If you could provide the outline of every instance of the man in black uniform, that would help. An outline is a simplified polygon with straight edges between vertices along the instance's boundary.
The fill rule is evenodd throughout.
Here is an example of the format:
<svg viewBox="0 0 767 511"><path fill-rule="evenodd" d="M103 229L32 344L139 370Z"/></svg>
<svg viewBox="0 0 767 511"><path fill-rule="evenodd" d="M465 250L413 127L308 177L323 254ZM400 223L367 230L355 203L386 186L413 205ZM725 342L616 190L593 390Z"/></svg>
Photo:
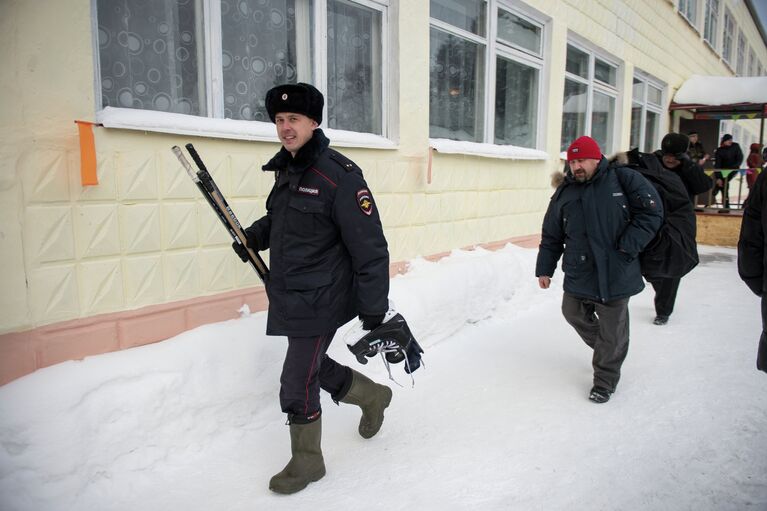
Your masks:
<svg viewBox="0 0 767 511"><path fill-rule="evenodd" d="M767 373L767 292L767 267L765 254L767 254L767 172L761 172L747 198L745 204L738 246L738 269L740 277L761 300L762 330L758 346L756 365L757 369Z"/></svg>
<svg viewBox="0 0 767 511"><path fill-rule="evenodd" d="M684 186L690 205L684 204L684 198L679 196L667 197L667 215L677 212L686 217L686 221L675 224L678 228L687 229L692 232L686 232L694 247L696 224L694 209L694 196L708 191L713 185L712 180L705 173L700 165L692 161L687 152L690 142L686 135L672 132L663 137L661 149L653 154L665 170L677 175ZM666 325L673 310L680 283L682 277L671 277L667 278L648 278L655 291L654 303L656 312L656 316L653 322L656 325ZM672 207L673 204L680 204L681 207Z"/></svg>
<svg viewBox="0 0 767 511"><path fill-rule="evenodd" d="M358 433L368 439L379 431L392 396L390 387L375 383L360 373L338 363L326 354L337 328L359 315L364 329L371 330L381 323L388 309L389 255L377 208L360 169L350 160L329 147L329 141L320 129L324 100L322 94L312 85L300 83L277 86L267 92L265 104L283 147L262 169L275 174L275 182L266 204L267 214L245 230L247 246L255 250L270 250L270 274L266 289L269 300L267 335L288 336L288 346L281 376L280 405L287 415L290 429L292 458L285 468L270 480L269 488L278 493L294 493L326 475L321 448L321 420L320 389L327 391L334 401L359 405L363 411ZM243 260L247 260L244 250L236 242L233 246Z"/></svg>

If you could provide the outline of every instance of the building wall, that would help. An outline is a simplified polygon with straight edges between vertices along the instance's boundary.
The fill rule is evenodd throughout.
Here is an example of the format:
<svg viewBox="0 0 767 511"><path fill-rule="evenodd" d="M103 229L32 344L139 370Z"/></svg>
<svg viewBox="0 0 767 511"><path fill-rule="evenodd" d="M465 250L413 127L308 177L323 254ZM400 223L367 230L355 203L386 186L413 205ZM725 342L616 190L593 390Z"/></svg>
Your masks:
<svg viewBox="0 0 767 511"><path fill-rule="evenodd" d="M260 285L252 271L232 254L229 239L169 149L174 144L194 143L243 224L262 215L272 179L259 169L280 146L276 143L229 140L95 127L99 185L81 187L78 137L74 120L95 120L94 67L91 0L5 0L0 3L0 231L0 334L16 333L63 322L231 292ZM559 152L566 43L572 33L623 61L620 69L624 92L619 101L620 145L628 148L632 74L637 67L668 84L667 101L689 74L731 75L731 71L675 10L675 4L666 0L616 1L612 0L576 1L530 0L528 4L550 18L540 121L546 127L543 143L548 158L530 161L442 153L430 150L428 137L429 51L429 2L394 2L397 19L397 147L393 149L340 148L362 167L381 211L393 261L537 233L548 202L551 172L561 167ZM737 16L748 16L742 2L733 2ZM767 65L767 51L762 43L757 54ZM750 41L761 41L753 26L749 26Z"/></svg>

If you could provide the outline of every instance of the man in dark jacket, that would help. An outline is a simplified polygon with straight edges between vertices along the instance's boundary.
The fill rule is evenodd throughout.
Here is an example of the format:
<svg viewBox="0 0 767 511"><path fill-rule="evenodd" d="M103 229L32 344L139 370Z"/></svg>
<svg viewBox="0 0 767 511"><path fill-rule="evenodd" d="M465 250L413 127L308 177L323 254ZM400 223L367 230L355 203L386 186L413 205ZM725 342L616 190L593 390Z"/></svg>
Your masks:
<svg viewBox="0 0 767 511"><path fill-rule="evenodd" d="M684 231L680 233L683 239L690 243L689 251L694 251L695 261L697 261L697 250L695 244L696 221L693 204L695 195L708 191L712 186L712 182L700 166L691 160L686 152L689 142L687 135L669 132L662 140L661 149L653 154L663 171L667 171L678 177L678 186L667 187L669 195L663 199L667 217L673 214L681 220L673 226ZM655 290L654 302L656 313L654 325L666 325L673 310L682 275L657 277L644 274ZM681 198L681 192L687 195ZM673 193L678 189L680 193Z"/></svg>
<svg viewBox="0 0 767 511"><path fill-rule="evenodd" d="M644 289L638 256L647 243L654 237L663 220L663 208L656 191L641 174L626 167L610 166L593 139L583 136L574 141L567 150L569 172L552 197L543 222L542 235L536 266L536 276L542 289L548 289L558 261L561 256L564 275L562 311L565 318L593 351L594 382L588 399L596 403L603 403L609 400L618 383L622 364L628 352L629 338L628 299Z"/></svg>
<svg viewBox="0 0 767 511"><path fill-rule="evenodd" d="M275 182L266 202L267 214L245 230L247 246L256 250L270 250L270 273L266 288L269 300L267 335L287 336L288 346L280 380L280 404L290 427L292 458L285 468L271 479L269 489L279 493L294 493L326 475L321 448L321 420L320 389L327 391L335 402L349 403L362 407L359 434L368 439L378 432L392 396L389 387L375 383L360 373L338 363L326 354L337 328L359 315L364 329L371 330L381 323L388 309L389 255L377 207L361 171L354 162L329 147L329 141L320 129L324 100L322 94L308 83L279 85L266 93L266 107L283 147L262 169L274 173ZM244 251L236 242L233 246L243 260L248 260Z"/></svg>
<svg viewBox="0 0 767 511"><path fill-rule="evenodd" d="M765 257L767 250L767 173L761 172L758 177L745 203L738 247L738 270L741 278L755 294L761 298L762 331L757 352L757 369L767 373L767 296L765 292L767 288L767 263Z"/></svg>
<svg viewBox="0 0 767 511"><path fill-rule="evenodd" d="M725 177L723 172L714 172L714 189L712 195L715 198L720 191L723 197L723 207L729 207L728 186L729 182L737 175L737 172L732 171L740 168L744 158L743 153L739 145L733 141L733 137L729 134L725 134L721 139L720 146L715 150L714 159L714 169L731 170Z"/></svg>

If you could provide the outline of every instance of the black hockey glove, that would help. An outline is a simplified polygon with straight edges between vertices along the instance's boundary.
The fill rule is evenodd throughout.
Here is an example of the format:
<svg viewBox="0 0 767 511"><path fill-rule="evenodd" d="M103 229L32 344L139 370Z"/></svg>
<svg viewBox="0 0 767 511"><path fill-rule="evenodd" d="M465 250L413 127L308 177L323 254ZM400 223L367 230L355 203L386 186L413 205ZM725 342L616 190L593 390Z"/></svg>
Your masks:
<svg viewBox="0 0 767 511"><path fill-rule="evenodd" d="M374 314L370 315L366 314L360 314L359 317L363 324L363 330L371 331L380 325L383 321L385 314Z"/></svg>

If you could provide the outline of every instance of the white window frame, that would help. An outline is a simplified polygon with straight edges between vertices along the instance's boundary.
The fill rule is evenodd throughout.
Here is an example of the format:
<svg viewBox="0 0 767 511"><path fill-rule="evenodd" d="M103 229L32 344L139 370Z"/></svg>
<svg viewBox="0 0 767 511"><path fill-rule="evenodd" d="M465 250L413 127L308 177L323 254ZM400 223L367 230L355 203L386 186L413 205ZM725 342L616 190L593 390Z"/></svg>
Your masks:
<svg viewBox="0 0 767 511"><path fill-rule="evenodd" d="M698 18L700 17L699 0L679 0L677 7L678 13L697 31L699 30L698 25ZM691 16L689 12L690 6L694 6L694 11Z"/></svg>
<svg viewBox="0 0 767 511"><path fill-rule="evenodd" d="M738 34L736 52L736 60L735 71L738 76L744 76L746 72L746 58L748 47L746 36L742 30L738 30Z"/></svg>
<svg viewBox="0 0 767 511"><path fill-rule="evenodd" d="M641 113L639 143L640 151L644 151L646 134L647 110L658 114L658 132L656 135L656 140L652 141L652 147L660 147L662 128L665 124L666 120L666 111L664 107L666 103L667 88L666 84L646 73L636 68L634 78L643 82L644 97L638 100L633 95L633 86L632 89L632 106L640 106L642 110ZM649 87L651 86L661 90L660 104L654 104L648 101Z"/></svg>
<svg viewBox="0 0 767 511"><path fill-rule="evenodd" d="M704 9L703 36L704 41L716 52L718 51L718 43L717 38L719 22L722 15L723 0L705 0ZM716 11L712 12L714 6L716 6Z"/></svg>
<svg viewBox="0 0 767 511"><path fill-rule="evenodd" d="M429 31L433 28L483 46L485 50L483 102L480 106L484 109L484 116L482 142L454 141L469 148L473 154L485 154L496 157L503 157L504 153L499 148L509 147L507 157L519 157L514 148L521 149L529 155L537 155L533 158L525 157L525 159L543 159L549 156L541 151L545 150L546 119L545 115L548 98L544 96L544 84L548 83L549 64L546 55L550 55L549 49L550 45L551 19L526 4L513 0L480 0L485 2L486 12L485 36L474 34L454 26L435 18L429 18ZM498 56L538 70L538 82L537 86L538 104L536 115L536 143L533 149L514 146L501 146L495 143L495 125L496 61ZM498 41L497 30L498 21L497 16L498 9L502 9L522 18L541 29L541 47L538 55L526 49ZM444 147L446 144L430 138L430 145Z"/></svg>
<svg viewBox="0 0 767 511"><path fill-rule="evenodd" d="M749 48L748 58L747 75L750 76L759 76L756 74L757 66L757 61L755 51L753 47Z"/></svg>
<svg viewBox="0 0 767 511"><path fill-rule="evenodd" d="M612 134L612 143L614 147L601 148L604 154L613 152L617 149L622 118L621 111L622 97L626 90L622 80L624 63L615 57L594 46L575 34L569 34L567 44L589 55L588 77L584 78L565 71L565 78L587 86L587 102L584 131L583 135L591 136L592 130L593 102L594 91L612 97L615 101L615 116ZM596 58L616 67L616 83L615 87L595 79L595 70ZM561 139L561 125L559 139Z"/></svg>
<svg viewBox="0 0 767 511"><path fill-rule="evenodd" d="M91 0L91 17L94 65L95 111L97 120L109 127L182 134L202 135L220 138L271 141L277 140L273 125L266 122L223 119L224 104L221 26L221 5L219 0L197 0L201 8L201 34L200 49L205 67L201 74L201 83L205 90L205 103L207 116L184 115L159 111L109 107L106 112L102 107L101 93L102 89L98 37L97 0ZM396 97L397 57L390 40L396 40L397 0L345 0L351 3L377 10L381 13L381 108L382 136L371 133L353 133L340 130L325 129L332 134L334 144L341 146L360 147L396 148L398 115L390 105L399 103ZM310 5L297 10L297 16L308 16L314 11L312 48L308 39L296 47L302 46L313 52L312 58L299 62L298 81L311 81L323 94L327 93L327 0L310 0ZM140 112L151 112L151 119L147 121L141 118ZM306 32L298 31L297 37L308 36ZM307 66L308 60L313 61L313 66Z"/></svg>
<svg viewBox="0 0 767 511"><path fill-rule="evenodd" d="M738 32L738 28L734 18L729 8L725 8L723 17L722 30L722 46L721 55L726 64L732 69L734 69L733 52L736 41L735 37Z"/></svg>

